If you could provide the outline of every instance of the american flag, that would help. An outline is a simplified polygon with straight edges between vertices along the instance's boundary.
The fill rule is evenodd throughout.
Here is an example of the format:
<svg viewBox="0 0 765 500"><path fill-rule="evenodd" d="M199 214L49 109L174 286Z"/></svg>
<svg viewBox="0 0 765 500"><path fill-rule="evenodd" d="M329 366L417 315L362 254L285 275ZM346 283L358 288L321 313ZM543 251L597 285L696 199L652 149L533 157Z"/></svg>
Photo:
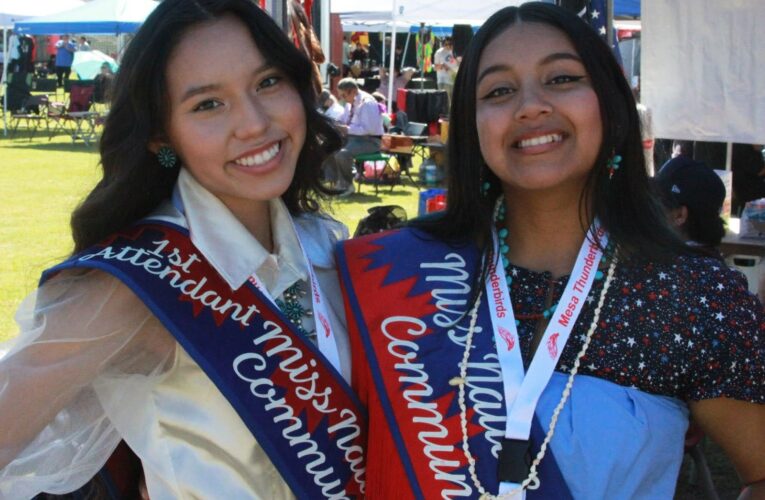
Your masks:
<svg viewBox="0 0 765 500"><path fill-rule="evenodd" d="M579 16L584 18L600 35L606 41L607 31L606 24L608 21L608 16L606 0L589 0L585 5L583 9L579 12Z"/></svg>
<svg viewBox="0 0 765 500"><path fill-rule="evenodd" d="M616 36L616 30L612 28L611 42L607 40L607 30L606 26L608 22L607 0L589 0L584 2L584 7L580 10L578 14L582 18L600 34L601 38L609 44L616 59L622 66L622 59L620 53Z"/></svg>

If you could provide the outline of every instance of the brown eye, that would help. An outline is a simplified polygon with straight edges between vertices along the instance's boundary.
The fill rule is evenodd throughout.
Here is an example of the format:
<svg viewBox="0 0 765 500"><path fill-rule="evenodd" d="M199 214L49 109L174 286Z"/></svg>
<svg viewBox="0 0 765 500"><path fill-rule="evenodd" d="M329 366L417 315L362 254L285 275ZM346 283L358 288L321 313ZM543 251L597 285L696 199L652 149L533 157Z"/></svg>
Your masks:
<svg viewBox="0 0 765 500"><path fill-rule="evenodd" d="M493 98L500 97L512 94L515 90L508 86L503 86L501 87L497 87L493 89L483 96L482 99L489 99Z"/></svg>
<svg viewBox="0 0 765 500"><path fill-rule="evenodd" d="M553 78L548 81L549 84L557 85L562 84L571 83L579 81L585 78L584 76L565 75L561 75Z"/></svg>
<svg viewBox="0 0 765 500"><path fill-rule="evenodd" d="M194 112L201 111L205 111L215 109L223 104L218 101L210 99L207 99L197 104L193 109Z"/></svg>
<svg viewBox="0 0 765 500"><path fill-rule="evenodd" d="M270 76L265 78L260 82L258 86L258 90L265 89L272 87L278 84L282 79L282 77L274 75L275 76Z"/></svg>

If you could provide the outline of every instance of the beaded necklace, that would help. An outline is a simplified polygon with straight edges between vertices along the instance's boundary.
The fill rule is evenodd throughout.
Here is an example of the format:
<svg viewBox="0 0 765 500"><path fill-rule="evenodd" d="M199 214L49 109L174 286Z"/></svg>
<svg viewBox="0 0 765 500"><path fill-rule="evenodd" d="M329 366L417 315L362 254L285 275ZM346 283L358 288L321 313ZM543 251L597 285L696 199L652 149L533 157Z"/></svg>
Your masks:
<svg viewBox="0 0 765 500"><path fill-rule="evenodd" d="M478 315L478 311L483 292L480 288L470 313L470 322L465 340L465 348L462 359L459 365L459 376L452 378L448 384L458 387L458 403L460 410L460 420L462 435L463 452L468 462L468 467L472 482L481 495L481 499L495 499L510 498L525 489L535 489L539 488L538 467L546 452L547 447L554 434L559 415L569 396L573 385L574 377L578 371L581 361L587 350L598 323L601 311L609 288L611 284L618 259L615 253L611 258L607 273L591 323L581 348L576 357L560 399L552 414L548 431L530 468L528 477L521 483L519 487L505 494L495 496L486 491L479 479L476 472L476 460L470 451L468 441L469 435L467 427L467 407L465 403L465 385L467 381L467 368ZM498 234L503 241L500 247L500 251L505 269L510 265L506 255L509 249L505 241L507 237L507 229L503 234L501 229ZM504 206L502 196L497 201L494 217L497 221L500 214L504 217Z"/></svg>
<svg viewBox="0 0 765 500"><path fill-rule="evenodd" d="M498 208L495 212L495 222L498 227L497 232L499 240L499 245L500 255L503 265L508 286L512 283L513 279L508 256L509 250L509 246L507 242L509 231L500 225L505 220L506 208L504 204L500 204ZM558 304L556 301L549 307L545 309L539 314L521 314L516 311L516 326L520 325L520 320L529 320L550 319ZM603 279L604 275L602 271L598 270L595 275L595 280L599 280Z"/></svg>

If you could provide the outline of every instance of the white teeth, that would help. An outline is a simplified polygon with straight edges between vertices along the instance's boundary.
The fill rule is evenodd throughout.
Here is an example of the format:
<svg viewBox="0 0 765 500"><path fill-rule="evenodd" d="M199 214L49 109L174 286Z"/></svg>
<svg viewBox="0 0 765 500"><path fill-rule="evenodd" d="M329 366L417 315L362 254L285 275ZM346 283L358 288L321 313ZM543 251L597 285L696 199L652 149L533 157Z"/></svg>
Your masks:
<svg viewBox="0 0 765 500"><path fill-rule="evenodd" d="M240 158L234 161L237 164L243 166L249 166L260 165L265 163L272 159L278 153L280 149L280 143L278 142L271 147L266 150L251 156Z"/></svg>
<svg viewBox="0 0 765 500"><path fill-rule="evenodd" d="M535 146L562 141L563 137L559 134L547 134L549 135L540 136L520 141L516 144L518 148L523 148Z"/></svg>

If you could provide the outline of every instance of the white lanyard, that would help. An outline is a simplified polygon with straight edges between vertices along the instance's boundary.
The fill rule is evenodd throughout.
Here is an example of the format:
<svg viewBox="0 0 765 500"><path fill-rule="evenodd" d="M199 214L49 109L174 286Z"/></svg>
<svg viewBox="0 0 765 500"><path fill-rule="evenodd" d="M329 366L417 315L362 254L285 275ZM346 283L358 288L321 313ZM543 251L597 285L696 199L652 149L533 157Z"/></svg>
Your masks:
<svg viewBox="0 0 765 500"><path fill-rule="evenodd" d="M311 263L300 240L300 236L290 216L290 221L297 238L298 244L306 264L311 290L311 296L318 347L320 351L329 361L338 372L341 372L339 352L335 335L329 317L325 300ZM254 273L248 280L255 286L275 305L274 300Z"/></svg>
<svg viewBox="0 0 765 500"><path fill-rule="evenodd" d="M504 271L496 269L500 263L498 235L493 230L494 260L490 267L486 287L494 334L503 380L503 387L506 404L506 420L505 439L528 440L532 421L538 400L549 381L592 286L602 254L600 247L588 238L584 240L565 290L549 322L525 378L516 324ZM608 236L596 220L592 227L603 247L608 244ZM499 494L505 494L518 488L520 484L501 482ZM512 498L525 498L525 491L520 491Z"/></svg>

